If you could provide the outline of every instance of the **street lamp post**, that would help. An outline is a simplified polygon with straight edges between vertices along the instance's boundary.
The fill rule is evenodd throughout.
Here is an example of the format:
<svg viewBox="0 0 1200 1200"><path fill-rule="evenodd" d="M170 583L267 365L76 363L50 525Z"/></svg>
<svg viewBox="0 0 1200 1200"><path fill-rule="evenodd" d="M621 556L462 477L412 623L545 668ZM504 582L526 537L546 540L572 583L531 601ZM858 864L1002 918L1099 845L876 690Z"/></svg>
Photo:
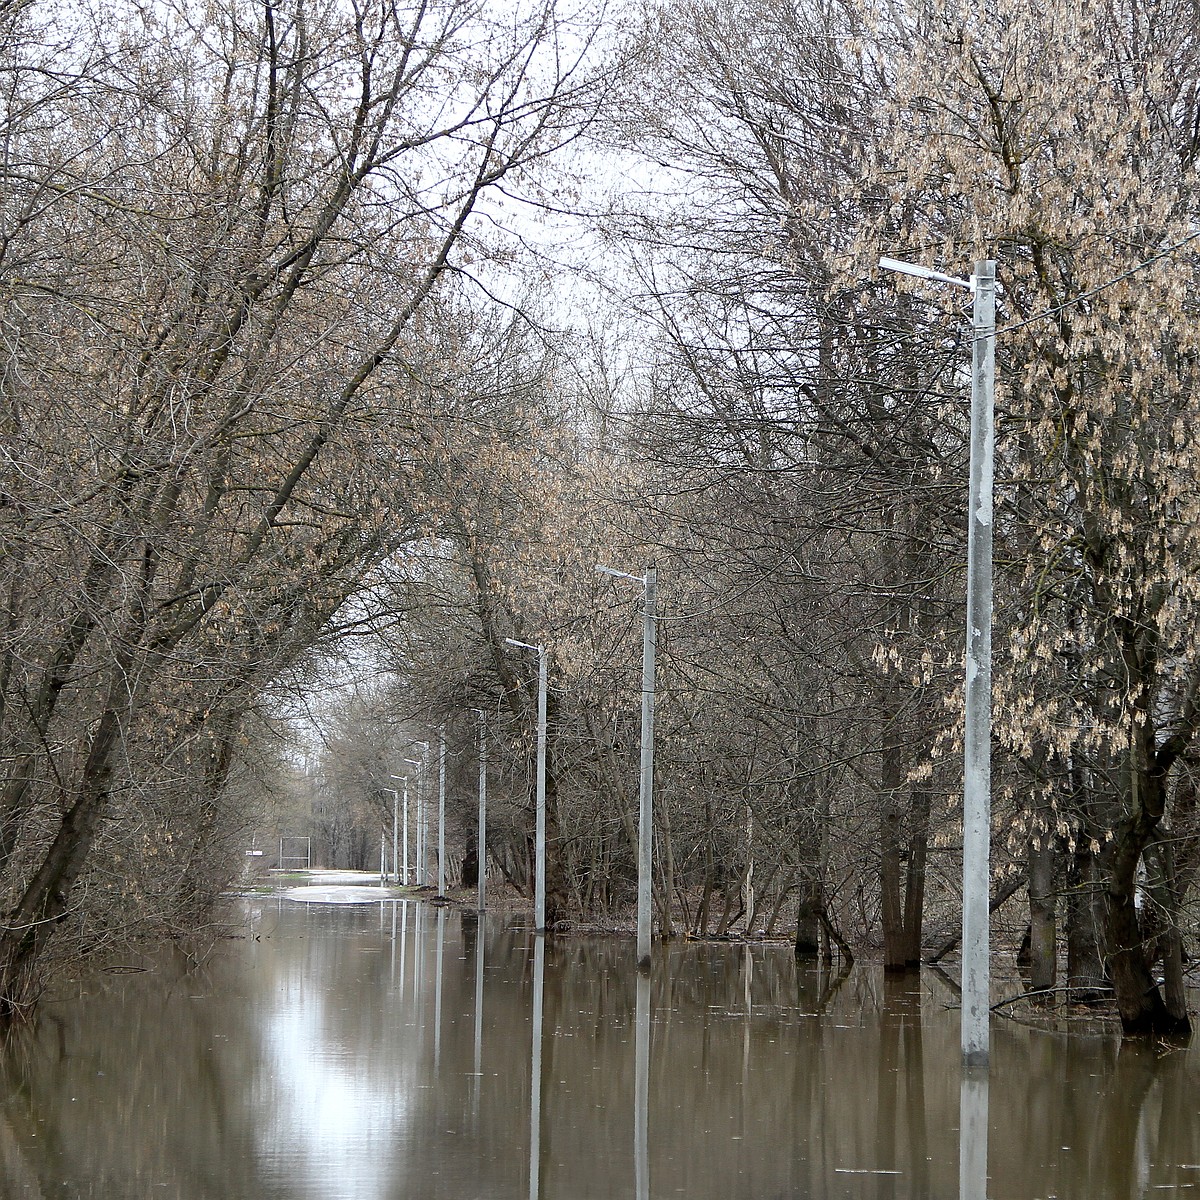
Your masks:
<svg viewBox="0 0 1200 1200"><path fill-rule="evenodd" d="M645 590L643 622L643 668L642 691L638 873L637 960L639 970L650 970L651 960L653 826L654 711L655 695L656 620L656 568L651 564L643 577L598 565L596 571L642 584Z"/></svg>
<svg viewBox="0 0 1200 1200"><path fill-rule="evenodd" d="M395 788L387 788L383 790L390 792L393 797L392 859L391 860L392 869L391 874L395 876L395 882L400 883L400 874L398 862L398 821L399 791ZM390 776L394 780L398 777Z"/></svg>
<svg viewBox="0 0 1200 1200"><path fill-rule="evenodd" d="M403 785L402 828L403 867L396 867L397 883L408 884L408 820L409 816L408 807L408 777L391 775L392 780ZM394 821L393 846L394 866L399 860L395 858L398 850L396 843L395 823ZM413 760L406 760L404 762L414 765Z"/></svg>
<svg viewBox="0 0 1200 1200"><path fill-rule="evenodd" d="M885 257L878 260L881 267L922 278L968 288L974 295L971 407L964 754L964 802L962 980L962 1055L967 1067L987 1067L989 1058L990 931L989 926L990 861L992 549L994 474L995 294L995 261L979 260L969 281Z"/></svg>
<svg viewBox="0 0 1200 1200"><path fill-rule="evenodd" d="M428 742L413 743L421 750L421 757L418 764L416 795L416 882L418 887L423 887L427 883L426 854L427 848L425 802L422 786L429 746Z"/></svg>
<svg viewBox="0 0 1200 1200"><path fill-rule="evenodd" d="M430 749L428 742L413 742L414 749L421 750L421 758L406 758L409 767L416 767L416 853L413 873L418 887L425 887L427 880L425 865L425 797L421 790L421 779L425 774L425 759ZM404 820L404 835L408 836L408 816ZM404 854L404 864L408 865L408 850Z"/></svg>
<svg viewBox="0 0 1200 1200"><path fill-rule="evenodd" d="M539 679L537 709L537 754L535 791L536 815L535 844L535 932L545 933L546 869L546 830L545 793L547 720L547 654L544 646L526 643L506 637L507 644L536 653L539 664Z"/></svg>
<svg viewBox="0 0 1200 1200"><path fill-rule="evenodd" d="M409 781L407 775L404 779L403 839L404 885L409 884ZM417 789L419 793L421 761L417 760L405 759L406 764L416 769L417 773Z"/></svg>
<svg viewBox="0 0 1200 1200"><path fill-rule="evenodd" d="M485 713L481 710L476 710L479 717L479 777L478 794L479 798L477 844L477 875L478 893L477 906L479 913L485 911L485 901L487 866L486 821L487 746L487 727Z"/></svg>
<svg viewBox="0 0 1200 1200"><path fill-rule="evenodd" d="M446 754L445 733L444 726L438 733L439 770L438 846L438 899L445 897L445 809L446 787Z"/></svg>

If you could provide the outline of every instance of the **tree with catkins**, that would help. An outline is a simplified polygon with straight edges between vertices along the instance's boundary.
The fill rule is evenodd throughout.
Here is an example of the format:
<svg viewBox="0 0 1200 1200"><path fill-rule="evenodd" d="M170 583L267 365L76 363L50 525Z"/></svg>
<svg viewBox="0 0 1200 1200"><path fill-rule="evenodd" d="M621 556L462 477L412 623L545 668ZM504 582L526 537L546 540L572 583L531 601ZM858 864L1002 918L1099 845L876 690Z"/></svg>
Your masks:
<svg viewBox="0 0 1200 1200"><path fill-rule="evenodd" d="M866 254L897 253L944 267L995 257L1004 298L998 332L998 618L995 737L1027 768L1031 796L1020 819L1032 850L1054 846L1093 879L1100 955L1128 1033L1175 1034L1189 1031L1177 913L1195 852L1195 801L1187 764L1200 720L1200 625L1199 342L1192 301L1200 259L1197 254L1200 42L1192 11L1172 4L1090 6L1070 0L1042 6L1016 0L984 6L905 4L877 9L861 51L885 64L892 83L880 106L885 132L863 169L887 202L861 242Z"/></svg>

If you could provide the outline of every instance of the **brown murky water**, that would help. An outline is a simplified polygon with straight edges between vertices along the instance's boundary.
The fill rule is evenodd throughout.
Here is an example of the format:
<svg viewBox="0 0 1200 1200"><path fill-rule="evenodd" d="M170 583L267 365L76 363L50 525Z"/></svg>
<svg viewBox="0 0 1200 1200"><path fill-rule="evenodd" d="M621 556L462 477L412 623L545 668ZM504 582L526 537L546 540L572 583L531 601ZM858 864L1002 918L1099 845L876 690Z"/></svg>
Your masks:
<svg viewBox="0 0 1200 1200"><path fill-rule="evenodd" d="M686 1197L690 1200L918 1200L1200 1196L1200 1051L1153 1054L1098 1036L1063 1037L996 1020L990 1081L960 1091L958 1020L952 990L935 975L893 984L871 968L857 968L830 996L828 976L799 969L786 948L680 944L657 956L652 981L638 988L631 941L575 941L543 947L523 930L410 903L334 907L271 899L246 908L246 933L201 973L111 976L84 996L48 1009L36 1040L7 1057L0 1121L0 1195L7 1197L209 1200L476 1200ZM968 1144L960 1193L960 1105L964 1096L987 1133L985 1189L978 1136Z"/></svg>

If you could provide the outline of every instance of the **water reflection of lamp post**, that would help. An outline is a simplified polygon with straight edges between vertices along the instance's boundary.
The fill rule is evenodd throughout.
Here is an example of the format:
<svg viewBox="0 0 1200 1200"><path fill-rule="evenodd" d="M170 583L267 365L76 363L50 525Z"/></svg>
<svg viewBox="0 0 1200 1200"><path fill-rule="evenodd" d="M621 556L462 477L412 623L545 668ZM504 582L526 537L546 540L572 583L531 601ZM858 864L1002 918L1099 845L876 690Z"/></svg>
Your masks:
<svg viewBox="0 0 1200 1200"><path fill-rule="evenodd" d="M424 921L426 905L418 902L415 906L413 938L413 985L412 994L416 1007L416 1024L419 1031L422 1044L427 1030L425 1022L424 951Z"/></svg>
<svg viewBox="0 0 1200 1200"><path fill-rule="evenodd" d="M643 585L645 592L643 623L643 669L642 692L638 874L637 958L639 970L649 970L651 961L653 826L654 709L655 695L656 615L656 568L650 565L643 577L597 565L596 570L610 576L631 580Z"/></svg>
<svg viewBox="0 0 1200 1200"><path fill-rule="evenodd" d="M970 442L966 666L964 730L964 794L962 988L962 1052L965 1065L987 1067L989 1057L990 967L989 963L991 662L994 439L995 261L977 261L970 281L884 257L878 260L882 268L966 288L974 293Z"/></svg>
<svg viewBox="0 0 1200 1200"><path fill-rule="evenodd" d="M989 1108L989 1082L987 1069L968 1068L963 1071L960 1083L959 1167L960 1175L959 1200L987 1200L987 1167Z"/></svg>
<svg viewBox="0 0 1200 1200"><path fill-rule="evenodd" d="M401 939L400 962L400 993L403 998L405 983L408 920L408 900L401 900Z"/></svg>
<svg viewBox="0 0 1200 1200"><path fill-rule="evenodd" d="M474 1038L474 1081L472 1101L473 1119L478 1122L482 1072L482 1041L484 985L484 929L482 920L477 926L476 933Z"/></svg>
<svg viewBox="0 0 1200 1200"><path fill-rule="evenodd" d="M435 967L436 971L435 988L434 1070L436 1075L440 1068L441 1021L442 1013L443 972L445 908L438 908Z"/></svg>
<svg viewBox="0 0 1200 1200"><path fill-rule="evenodd" d="M536 936L534 950L533 1004L532 1022L533 1026L531 1053L531 1080L529 1200L540 1200L540 1140L542 1105L541 1086L545 939Z"/></svg>
<svg viewBox="0 0 1200 1200"><path fill-rule="evenodd" d="M638 971L636 983L635 1027L635 1071L634 1124L635 1200L650 1200L650 1184L648 1138L649 1080L650 1058L650 972Z"/></svg>
<svg viewBox="0 0 1200 1200"><path fill-rule="evenodd" d="M545 933L546 868L545 789L547 723L547 654L544 646L526 643L510 638L505 638L507 644L536 653L539 661L539 679L537 709L537 755L535 793L536 811L535 852L535 929L537 933Z"/></svg>

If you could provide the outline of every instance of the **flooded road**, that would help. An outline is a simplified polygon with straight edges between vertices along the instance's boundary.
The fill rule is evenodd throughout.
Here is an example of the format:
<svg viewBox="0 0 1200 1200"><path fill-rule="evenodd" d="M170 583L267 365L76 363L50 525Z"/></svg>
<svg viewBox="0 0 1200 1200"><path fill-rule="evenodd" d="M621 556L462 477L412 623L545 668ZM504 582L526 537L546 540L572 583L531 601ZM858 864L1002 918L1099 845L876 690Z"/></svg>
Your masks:
<svg viewBox="0 0 1200 1200"><path fill-rule="evenodd" d="M1103 1036L1061 1036L995 1020L990 1079L960 1087L958 1014L952 988L935 974L896 982L860 966L839 987L822 972L799 969L786 947L680 944L656 953L653 976L638 986L632 940L576 940L546 944L504 921L404 902L336 907L272 898L247 902L242 932L203 971L111 974L76 999L48 1006L36 1038L7 1056L0 1114L0 1196L9 1197L211 1200L578 1200L685 1196L690 1200L983 1200L1082 1199L1200 1196L1200 1062L1195 1051L1156 1054ZM977 1132L963 1148L966 1172L960 1181L960 1105Z"/></svg>

